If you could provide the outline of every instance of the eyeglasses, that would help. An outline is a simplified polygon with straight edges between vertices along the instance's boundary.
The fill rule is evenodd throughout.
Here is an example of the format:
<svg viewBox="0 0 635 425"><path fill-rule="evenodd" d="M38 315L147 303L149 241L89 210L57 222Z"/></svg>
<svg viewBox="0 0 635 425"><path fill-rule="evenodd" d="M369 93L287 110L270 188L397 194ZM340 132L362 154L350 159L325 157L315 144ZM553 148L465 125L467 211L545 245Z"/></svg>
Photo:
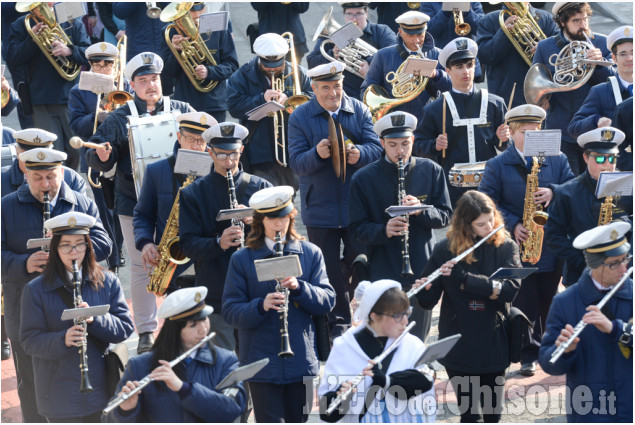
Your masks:
<svg viewBox="0 0 635 425"><path fill-rule="evenodd" d="M621 52L616 55L618 57L622 59L629 57L633 57L633 53L632 51L630 52Z"/></svg>
<svg viewBox="0 0 635 425"><path fill-rule="evenodd" d="M571 20L572 23L577 26L581 25L584 22L588 22L590 18L587 16L583 18L580 18Z"/></svg>
<svg viewBox="0 0 635 425"><path fill-rule="evenodd" d="M404 318L408 318L412 315L413 308L411 305L405 312L393 314L381 313L376 313L376 314L385 316L389 316L393 318L397 323L401 322Z"/></svg>
<svg viewBox="0 0 635 425"><path fill-rule="evenodd" d="M630 263L633 257L634 256L630 255L626 257L622 260L610 264L604 263L601 264L607 266L610 270L614 270L619 268L621 265Z"/></svg>
<svg viewBox="0 0 635 425"><path fill-rule="evenodd" d="M349 19L358 19L366 15L365 14L364 12L359 12L355 14L349 13L345 13L344 16Z"/></svg>
<svg viewBox="0 0 635 425"><path fill-rule="evenodd" d="M607 159L610 164L615 164L617 159L617 155L597 155L593 154L590 156L594 158L596 163L599 164L603 164L605 163Z"/></svg>
<svg viewBox="0 0 635 425"><path fill-rule="evenodd" d="M184 141L189 144L200 146L202 146L206 144L205 140L203 138L199 138L187 136L182 133L181 132Z"/></svg>
<svg viewBox="0 0 635 425"><path fill-rule="evenodd" d="M215 150L211 149L214 153L218 160L223 161L229 158L232 160L236 160L240 157L240 152L224 153L217 153Z"/></svg>
<svg viewBox="0 0 635 425"><path fill-rule="evenodd" d="M77 253L83 253L87 250L88 243L84 242L76 245L65 244L59 245L59 249L61 253L66 254L70 254L74 248Z"/></svg>
<svg viewBox="0 0 635 425"><path fill-rule="evenodd" d="M97 69L103 69L103 70L112 68L114 64L114 62L108 61L89 61L92 68ZM103 66L102 63L102 62L103 62Z"/></svg>

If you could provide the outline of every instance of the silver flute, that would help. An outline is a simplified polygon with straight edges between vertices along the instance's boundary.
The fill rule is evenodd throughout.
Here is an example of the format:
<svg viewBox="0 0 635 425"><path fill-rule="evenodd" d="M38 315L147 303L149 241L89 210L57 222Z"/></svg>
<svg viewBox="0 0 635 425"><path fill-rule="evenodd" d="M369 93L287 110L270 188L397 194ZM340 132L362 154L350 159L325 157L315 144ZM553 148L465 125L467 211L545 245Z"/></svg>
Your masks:
<svg viewBox="0 0 635 425"><path fill-rule="evenodd" d="M553 352L549 362L553 365L571 345L573 342L581 333L588 324L580 320L574 329L573 333L568 340L558 346L554 352ZM602 299L597 305L600 310L620 288L632 273L634 268L631 266L620 280Z"/></svg>

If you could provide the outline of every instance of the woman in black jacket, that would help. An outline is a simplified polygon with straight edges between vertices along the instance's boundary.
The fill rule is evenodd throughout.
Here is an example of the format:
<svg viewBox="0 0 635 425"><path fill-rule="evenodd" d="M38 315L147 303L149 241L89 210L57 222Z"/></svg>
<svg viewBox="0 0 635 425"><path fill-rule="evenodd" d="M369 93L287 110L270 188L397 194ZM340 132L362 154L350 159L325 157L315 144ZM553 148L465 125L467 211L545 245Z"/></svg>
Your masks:
<svg viewBox="0 0 635 425"><path fill-rule="evenodd" d="M509 313L510 306L520 287L520 282L516 280L493 281L488 277L501 267L521 267L518 247L503 228L481 246L457 263L453 258L468 249L503 223L502 216L489 196L477 191L468 191L458 201L446 238L437 244L423 272L424 277L429 275L435 270L441 267L442 276L417 294L421 307L432 309L443 293L439 323L439 339L458 333L462 334L461 339L441 362L445 366L459 402L462 422L499 422L501 413L506 370L510 364L509 340L504 322ZM426 285L425 277L415 283Z"/></svg>

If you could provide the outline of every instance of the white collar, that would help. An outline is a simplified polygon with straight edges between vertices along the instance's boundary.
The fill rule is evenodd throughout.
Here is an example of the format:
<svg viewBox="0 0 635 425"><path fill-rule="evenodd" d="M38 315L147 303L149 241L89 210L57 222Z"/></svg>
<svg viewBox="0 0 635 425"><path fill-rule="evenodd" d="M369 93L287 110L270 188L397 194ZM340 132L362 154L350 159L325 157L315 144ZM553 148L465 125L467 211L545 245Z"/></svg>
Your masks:
<svg viewBox="0 0 635 425"><path fill-rule="evenodd" d="M59 193L61 189L59 189L55 197L51 200L50 201L51 211L55 206L59 197Z"/></svg>
<svg viewBox="0 0 635 425"><path fill-rule="evenodd" d="M452 87L451 91L456 93L465 95L474 94L475 92L475 87L473 84L471 90L466 93L462 92L458 90L453 87Z"/></svg>
<svg viewBox="0 0 635 425"><path fill-rule="evenodd" d="M264 240L266 245L270 250L271 250L275 252L275 241L267 237L266 236ZM286 234L285 236L281 238L282 242L284 243L286 240Z"/></svg>
<svg viewBox="0 0 635 425"><path fill-rule="evenodd" d="M524 156L523 152L518 149L514 143L514 148L515 148L519 155L523 160L525 165L527 164L527 160Z"/></svg>
<svg viewBox="0 0 635 425"><path fill-rule="evenodd" d="M608 288L601 285L598 281L594 279L592 275L591 274L591 278L593 283L596 287L596 288L602 292L604 292L608 291L612 289L614 285Z"/></svg>
<svg viewBox="0 0 635 425"><path fill-rule="evenodd" d="M627 89L630 86L628 85L633 85L633 83L623 79L619 74L617 76L620 82L621 86Z"/></svg>
<svg viewBox="0 0 635 425"><path fill-rule="evenodd" d="M333 112L329 111L328 111L331 116L338 114L339 114L339 113L341 109L341 102L340 105L337 109L337 110Z"/></svg>
<svg viewBox="0 0 635 425"><path fill-rule="evenodd" d="M66 270L66 272L70 282L73 283L73 275L72 271L70 271ZM82 280L82 269L80 264L79 269L79 273L80 283Z"/></svg>

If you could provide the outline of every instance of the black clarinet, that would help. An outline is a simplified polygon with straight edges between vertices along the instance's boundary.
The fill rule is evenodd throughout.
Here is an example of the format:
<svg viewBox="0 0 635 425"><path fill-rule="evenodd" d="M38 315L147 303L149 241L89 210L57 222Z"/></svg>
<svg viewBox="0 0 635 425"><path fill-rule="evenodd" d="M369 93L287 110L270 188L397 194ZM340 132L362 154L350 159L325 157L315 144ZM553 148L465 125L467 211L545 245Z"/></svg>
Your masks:
<svg viewBox="0 0 635 425"><path fill-rule="evenodd" d="M83 339L79 346L80 364L80 393L88 393L94 390L90 383L88 374L87 349L87 335L86 328L87 326L85 318L79 317L74 319L74 325L82 326L83 330ZM81 294L81 280L77 263L77 260L73 260L72 264L73 284L73 291L74 307L79 309L79 305L83 302Z"/></svg>
<svg viewBox="0 0 635 425"><path fill-rule="evenodd" d="M401 276L412 276L413 272L411 268L409 250L409 231L407 226L402 232L402 267ZM398 204L401 206L406 196L405 179L405 167L403 159L399 159L398 164L399 182ZM409 214L405 214L402 216L406 219L406 223L408 226L409 220Z"/></svg>
<svg viewBox="0 0 635 425"><path fill-rule="evenodd" d="M281 336L281 350L278 354L279 357L285 358L294 356L294 354L290 347L289 333L288 328L288 318L289 296L289 289L281 286L281 280L277 280L276 291L284 293L284 302L283 306L279 311L281 326L280 330ZM274 248L276 257L283 257L283 244L281 240L281 235L279 231L277 231L275 237L275 243Z"/></svg>
<svg viewBox="0 0 635 425"><path fill-rule="evenodd" d="M228 191L231 209L238 209L238 204L233 176L231 170L227 170L226 177L228 184ZM231 221L232 226L239 226L241 229L241 236L239 239L240 244L240 248L244 248L244 222L239 219L232 218Z"/></svg>
<svg viewBox="0 0 635 425"><path fill-rule="evenodd" d="M43 199L43 221L44 223L51 218L51 205L50 201L49 194L48 192L44 192ZM43 238L47 238L47 231L43 224ZM46 252L50 251L48 246L42 249Z"/></svg>

